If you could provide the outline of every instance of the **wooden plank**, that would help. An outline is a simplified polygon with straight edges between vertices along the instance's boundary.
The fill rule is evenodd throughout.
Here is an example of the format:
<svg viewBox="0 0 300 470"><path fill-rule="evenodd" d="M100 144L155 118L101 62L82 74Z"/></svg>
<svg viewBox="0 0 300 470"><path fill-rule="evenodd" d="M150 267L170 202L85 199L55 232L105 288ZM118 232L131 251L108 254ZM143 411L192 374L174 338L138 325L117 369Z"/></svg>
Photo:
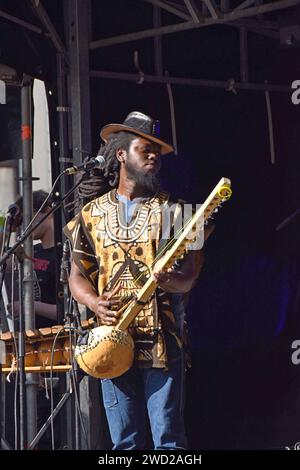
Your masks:
<svg viewBox="0 0 300 470"><path fill-rule="evenodd" d="M54 372L66 372L70 370L71 369L71 365L56 365L52 367L50 366L35 366L25 367L25 372L31 373L50 372L51 370ZM3 373L7 373L11 372L11 367L5 367L1 369ZM12 372L16 372L16 368L14 368Z"/></svg>

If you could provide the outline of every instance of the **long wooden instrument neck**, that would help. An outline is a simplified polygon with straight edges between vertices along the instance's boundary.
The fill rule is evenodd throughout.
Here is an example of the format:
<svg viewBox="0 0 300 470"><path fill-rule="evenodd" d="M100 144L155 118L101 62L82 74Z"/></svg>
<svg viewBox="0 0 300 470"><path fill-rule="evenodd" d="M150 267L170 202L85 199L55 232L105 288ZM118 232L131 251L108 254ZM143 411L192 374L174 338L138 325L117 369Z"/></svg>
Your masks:
<svg viewBox="0 0 300 470"><path fill-rule="evenodd" d="M196 212L190 221L182 231L180 235L176 241L172 243L163 256L156 262L152 271L155 272L166 269L174 264L174 262L184 254L186 250L186 245L191 242L191 233L199 221L201 226L206 221L221 203L229 198L231 194L230 185L231 184L230 180L226 178L222 178L206 200ZM123 330L127 329L130 324L143 308L155 291L158 285L152 275L139 292L136 298L132 300L124 312L117 325L117 328Z"/></svg>

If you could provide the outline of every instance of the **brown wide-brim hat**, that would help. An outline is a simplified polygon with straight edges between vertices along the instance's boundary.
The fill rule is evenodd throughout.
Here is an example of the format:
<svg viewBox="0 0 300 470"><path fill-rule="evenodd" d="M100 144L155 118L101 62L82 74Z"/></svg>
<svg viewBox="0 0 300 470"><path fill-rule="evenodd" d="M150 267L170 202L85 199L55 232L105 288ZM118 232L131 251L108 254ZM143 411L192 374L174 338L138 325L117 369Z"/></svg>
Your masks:
<svg viewBox="0 0 300 470"><path fill-rule="evenodd" d="M160 139L160 124L158 120L154 120L150 117L138 111L134 111L129 114L126 118L123 124L116 124L114 123L106 125L102 128L100 132L100 136L106 143L111 133L119 132L124 131L130 132L143 137L148 140L155 142L161 146L161 154L164 155L170 153L174 151L173 147Z"/></svg>

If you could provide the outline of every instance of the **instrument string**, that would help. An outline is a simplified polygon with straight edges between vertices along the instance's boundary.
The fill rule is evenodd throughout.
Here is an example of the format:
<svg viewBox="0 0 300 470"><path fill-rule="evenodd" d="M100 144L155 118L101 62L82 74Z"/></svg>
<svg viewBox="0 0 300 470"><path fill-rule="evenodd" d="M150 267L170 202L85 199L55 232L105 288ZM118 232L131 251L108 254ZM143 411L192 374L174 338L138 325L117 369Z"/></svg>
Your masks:
<svg viewBox="0 0 300 470"><path fill-rule="evenodd" d="M151 265L152 270L156 262L164 256L164 255L171 247L176 241L177 238L182 234L185 229L195 216L197 214L194 214L189 218L185 221L184 225L175 232L175 233L168 241L157 253ZM124 302L122 297L121 299L122 303L122 310L123 312L125 306L129 307L129 305L135 300L132 295L131 298L127 299L127 302ZM144 276L143 272L137 275L133 278L133 282L135 283L139 281L142 276Z"/></svg>
<svg viewBox="0 0 300 470"><path fill-rule="evenodd" d="M179 228L176 232L161 249L157 252L151 265L151 270L155 265L165 254L172 246L180 236L193 219L193 218L197 219L196 222L199 220L197 216L197 212L190 217L184 222L183 226ZM228 200L231 194L231 189L224 186L224 187L219 190L217 195L213 198L210 204L217 198L218 200L218 204L212 206L213 210L224 200ZM129 307L129 305L135 301L135 297L132 295L128 297L128 296L121 297L122 307L122 312L124 311L124 307ZM134 283L138 282L144 274L144 272L141 272L132 279ZM211 211L207 216L206 212L208 208L204 212L204 219L203 223L208 219L211 214ZM222 195L221 192L223 188L228 191L228 195ZM191 229L192 231L193 227L192 225ZM125 301L124 303L123 298Z"/></svg>

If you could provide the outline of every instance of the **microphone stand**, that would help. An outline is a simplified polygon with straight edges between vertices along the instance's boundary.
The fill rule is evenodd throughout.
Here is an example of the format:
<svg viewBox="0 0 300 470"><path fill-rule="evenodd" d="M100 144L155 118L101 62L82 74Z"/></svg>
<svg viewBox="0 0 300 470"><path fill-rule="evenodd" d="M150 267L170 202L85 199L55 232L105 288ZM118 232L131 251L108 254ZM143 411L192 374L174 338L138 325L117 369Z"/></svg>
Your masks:
<svg viewBox="0 0 300 470"><path fill-rule="evenodd" d="M81 442L81 438L79 421L80 407L78 398L80 393L79 382L78 376L79 370L77 362L73 359L72 371L74 379L74 387L76 388L75 393L76 393L75 402L75 411L76 409L75 418L75 448L76 450L80 449ZM77 302L74 298L73 301L73 323L78 332L82 334L82 330L81 323L80 314ZM74 338L74 348L76 344L76 332L75 331ZM72 349L72 344L71 347Z"/></svg>
<svg viewBox="0 0 300 470"><path fill-rule="evenodd" d="M76 332L82 332L81 326L80 315L77 303L70 295L68 283L70 259L70 252L68 244L70 243L66 240L63 247L63 253L61 262L60 279L60 283L63 285L65 310L64 317L64 322L70 332L70 345L71 369L68 378L70 388L75 388L75 395L72 404L75 409L75 413L72 419L74 419L74 428L75 450L80 450L80 436L79 415L80 411L78 408L79 385L78 370L78 363L72 359L73 344L75 348L77 336ZM73 311L71 310L73 305Z"/></svg>
<svg viewBox="0 0 300 470"><path fill-rule="evenodd" d="M42 224L47 217L48 217L58 209L60 208L64 200L66 200L81 183L84 178L84 174L75 185L62 197L60 201L55 203L48 212L44 214L44 215L37 223L33 225L27 230L25 229L24 233L19 236L17 242L9 249L6 252L0 259L0 268L6 261L16 250L33 231Z"/></svg>
<svg viewBox="0 0 300 470"><path fill-rule="evenodd" d="M23 297L23 262L26 255L23 249L18 249L25 239L38 227L43 223L43 221L62 206L63 201L67 199L80 184L83 180L85 175L83 175L73 187L57 202L50 209L37 223L32 225L27 231L26 227L24 233L20 236L15 244L1 257L0 262L1 271L5 268L6 260L14 253L16 254L18 261L19 285L19 299L20 303L18 340L19 344L18 359L18 368L20 376L19 396L20 400L19 406L20 416L20 449L23 450L26 448L27 436L26 402L25 377L25 323Z"/></svg>
<svg viewBox="0 0 300 470"><path fill-rule="evenodd" d="M20 397L19 406L20 432L19 449L24 451L27 441L27 425L26 402L26 386L25 363L25 337L24 333L25 329L25 322L23 298L23 289L24 267L23 261L24 263L25 254L24 250L20 249L15 252L18 260L18 275L20 307L19 312L18 345L18 358L19 380L19 399Z"/></svg>
<svg viewBox="0 0 300 470"><path fill-rule="evenodd" d="M5 225L8 225L9 229L7 233L3 231L3 237L5 237L4 247L3 252L4 253L9 249L9 245L12 231L12 228L13 218L9 217L8 219L8 223ZM2 290L4 282L7 265L6 260L4 263L0 265L0 299L2 299ZM4 305L3 318L1 319L1 323L4 327L5 331L9 331L7 319L5 313L5 307ZM3 328L2 331L3 333Z"/></svg>

